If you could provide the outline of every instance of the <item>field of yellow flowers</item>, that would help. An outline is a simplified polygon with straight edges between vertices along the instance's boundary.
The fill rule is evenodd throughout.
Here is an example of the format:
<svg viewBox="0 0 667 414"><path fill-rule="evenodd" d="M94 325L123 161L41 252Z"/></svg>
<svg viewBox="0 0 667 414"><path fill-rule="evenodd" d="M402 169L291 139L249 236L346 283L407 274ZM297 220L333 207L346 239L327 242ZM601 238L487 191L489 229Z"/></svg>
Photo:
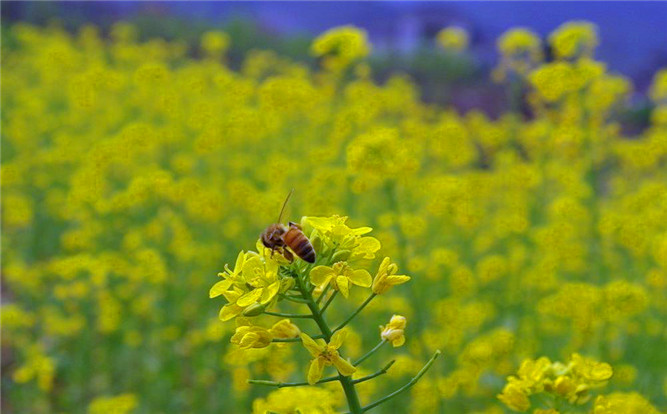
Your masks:
<svg viewBox="0 0 667 414"><path fill-rule="evenodd" d="M249 52L238 71L227 66L225 55L230 40L223 32L207 32L195 52L179 41L139 41L134 26L118 23L106 37L89 25L72 34L58 28L16 24L7 30L2 54L2 408L12 413L328 413L371 409L379 413L658 413L667 406L667 71L657 72L650 90L651 124L638 136L623 136L616 117L633 87L593 58L598 39L593 24L571 21L543 39L525 29L512 29L497 40L502 58L491 76L526 97L532 116L512 111L492 120L479 111L464 113L421 102L418 89L407 76L395 75L381 85L374 82L365 59L372 49L363 30L342 26L321 35L312 44L317 70L266 51ZM318 256L315 268L298 258L291 264L257 243L259 234L276 219L287 193L295 188L282 221L301 223ZM465 31L451 27L438 34L439 53L463 53L469 40ZM347 326L335 333L317 317L328 305L327 322ZM388 404L371 404L410 384ZM553 60L543 57L543 44L551 45ZM363 313L344 323L363 304Z"/></svg>

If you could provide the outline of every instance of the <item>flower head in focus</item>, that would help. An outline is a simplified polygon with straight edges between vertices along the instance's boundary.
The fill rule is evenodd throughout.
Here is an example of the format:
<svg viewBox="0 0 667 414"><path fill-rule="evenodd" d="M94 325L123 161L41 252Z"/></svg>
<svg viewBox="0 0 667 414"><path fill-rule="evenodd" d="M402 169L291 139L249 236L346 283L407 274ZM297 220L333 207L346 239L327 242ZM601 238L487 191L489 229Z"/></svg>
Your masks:
<svg viewBox="0 0 667 414"><path fill-rule="evenodd" d="M372 283L372 291L376 294L382 294L388 291L391 287L405 283L411 279L410 276L402 275L396 275L398 268L396 264L391 262L390 257L385 257L381 263L378 271Z"/></svg>
<svg viewBox="0 0 667 414"><path fill-rule="evenodd" d="M314 228L317 237L319 237L326 246L337 251L335 258L352 262L356 260L371 260L375 258L375 254L381 247L380 243L375 237L362 236L372 231L371 227L363 227L352 229L345 224L348 217L335 215L331 217L306 217L305 221Z"/></svg>
<svg viewBox="0 0 667 414"><path fill-rule="evenodd" d="M363 287L370 287L372 282L371 275L364 269L352 269L347 262L338 262L330 266L318 266L312 269L310 273L310 278L313 284L317 286L321 289L330 284L335 290L339 291L346 299L349 295L349 288L351 284Z"/></svg>
<svg viewBox="0 0 667 414"><path fill-rule="evenodd" d="M314 358L310 363L307 377L308 383L312 385L316 383L321 379L325 366L334 365L342 376L349 376L356 372L356 368L347 361L340 357L338 350L342 345L347 335L347 331L341 330L333 334L328 344L322 339L314 340L305 333L301 334L302 341L304 346Z"/></svg>
<svg viewBox="0 0 667 414"><path fill-rule="evenodd" d="M242 313L250 316L245 310L266 306L275 299L281 287L281 282L278 276L279 264L275 261L267 259L254 252L240 252L233 270L226 266L225 272L219 274L224 280L218 282L210 289L209 296L212 298L223 295L228 302L220 311L220 320L227 321Z"/></svg>

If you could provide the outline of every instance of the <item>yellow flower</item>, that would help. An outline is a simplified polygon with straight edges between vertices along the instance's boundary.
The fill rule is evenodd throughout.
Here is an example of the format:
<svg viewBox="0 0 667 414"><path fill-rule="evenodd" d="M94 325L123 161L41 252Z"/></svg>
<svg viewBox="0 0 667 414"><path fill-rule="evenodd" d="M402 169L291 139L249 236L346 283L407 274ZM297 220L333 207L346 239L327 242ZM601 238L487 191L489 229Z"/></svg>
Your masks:
<svg viewBox="0 0 667 414"><path fill-rule="evenodd" d="M202 49L209 55L215 57L219 57L229 46L230 42L230 38L228 34L223 32L217 31L208 31L202 35L201 44Z"/></svg>
<svg viewBox="0 0 667 414"><path fill-rule="evenodd" d="M281 286L281 282L278 276L279 264L272 260L268 260L254 252L242 253L238 255L235 267L233 271L226 267L225 272L218 275L226 279L216 283L208 294L211 298L223 295L229 303L221 309L219 316L222 321L227 321L242 313L247 308L251 307L255 308L260 305L266 306L276 298Z"/></svg>
<svg viewBox="0 0 667 414"><path fill-rule="evenodd" d="M464 51L468 47L469 41L469 37L467 32L462 28L454 26L442 29L437 35L436 38L440 46L447 50L458 52Z"/></svg>
<svg viewBox="0 0 667 414"><path fill-rule="evenodd" d="M369 227L362 227L354 229L348 227L345 223L349 217L335 215L331 217L306 217L305 221L316 230L316 235L322 239L325 244L331 248L335 249L341 258L349 261L362 260L371 260L375 258L375 254L381 247L380 241L372 237L361 237L373 230Z"/></svg>
<svg viewBox="0 0 667 414"><path fill-rule="evenodd" d="M138 404L137 398L134 394L126 393L111 397L97 397L88 405L88 414L125 414L130 413L135 409Z"/></svg>
<svg viewBox="0 0 667 414"><path fill-rule="evenodd" d="M404 316L398 315L393 315L388 325L384 326L380 326L381 334L382 339L392 343L393 346L396 347L402 346L405 342L404 330L407 324L407 320Z"/></svg>
<svg viewBox="0 0 667 414"><path fill-rule="evenodd" d="M242 349L259 348L264 348L270 345L273 338L271 333L268 329L258 326L253 326L246 318L237 318L237 327L234 335L231 337L230 342L237 345Z"/></svg>
<svg viewBox="0 0 667 414"><path fill-rule="evenodd" d="M582 376L584 379L595 382L600 382L605 381L611 378L613 374L612 368L609 364L595 361L589 358L582 357L581 355L575 353L572 356L573 371Z"/></svg>
<svg viewBox="0 0 667 414"><path fill-rule="evenodd" d="M523 412L527 411L530 407L530 402L525 392L515 383L508 383L504 388L501 394L498 395L498 399L506 405L511 409L516 411Z"/></svg>
<svg viewBox="0 0 667 414"><path fill-rule="evenodd" d="M597 33L597 29L595 25L591 23L583 21L566 22L549 35L549 41L553 47L554 53L558 58L570 58L586 56L590 56L598 43Z"/></svg>
<svg viewBox="0 0 667 414"><path fill-rule="evenodd" d="M273 325L269 332L271 333L274 338L281 338L285 339L298 337L301 333L299 328L288 319L283 319Z"/></svg>
<svg viewBox="0 0 667 414"><path fill-rule="evenodd" d="M394 274L398 271L397 265L391 262L389 257L385 257L382 262L372 284L372 291L377 294L382 294L388 291L391 287L405 283L409 281L411 277L404 275L398 275Z"/></svg>
<svg viewBox="0 0 667 414"><path fill-rule="evenodd" d="M307 376L308 383L312 385L318 382L321 378L325 366L334 365L341 375L345 376L349 376L356 372L356 368L349 362L340 357L338 350L344 341L347 335L346 331L342 330L334 333L328 345L323 339L318 339L317 342L305 333L300 334L304 346L314 358L310 363Z"/></svg>
<svg viewBox="0 0 667 414"><path fill-rule="evenodd" d="M310 278L313 283L321 289L325 287L330 283L333 288L338 291L346 298L348 299L350 283L363 287L370 287L372 282L371 276L366 270L362 269L354 270L345 262L337 262L332 267L326 266L318 266L312 269L310 273Z"/></svg>
<svg viewBox="0 0 667 414"><path fill-rule="evenodd" d="M343 26L331 29L317 37L314 41L311 47L311 53L316 56L323 58L323 65L330 70L338 71L343 69L353 62L366 56L370 53L371 48L365 31L353 26Z"/></svg>
<svg viewBox="0 0 667 414"><path fill-rule="evenodd" d="M616 392L605 396L598 396L595 402L593 409L592 414L615 414L619 413L628 414L658 414L659 412L652 404L637 392L623 393Z"/></svg>
<svg viewBox="0 0 667 414"><path fill-rule="evenodd" d="M549 359L545 357L534 360L528 359L523 361L518 371L518 376L521 378L522 382L529 386L532 386L539 383L544 379L546 372L550 367L551 363Z"/></svg>

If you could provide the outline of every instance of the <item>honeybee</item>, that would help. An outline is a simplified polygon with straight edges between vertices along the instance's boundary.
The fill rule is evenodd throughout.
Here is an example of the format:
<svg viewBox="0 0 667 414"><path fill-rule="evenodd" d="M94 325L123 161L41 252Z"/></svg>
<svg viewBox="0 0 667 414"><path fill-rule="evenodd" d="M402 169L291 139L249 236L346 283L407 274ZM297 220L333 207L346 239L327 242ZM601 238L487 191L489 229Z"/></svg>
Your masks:
<svg viewBox="0 0 667 414"><path fill-rule="evenodd" d="M310 241L303 232L301 226L293 222L289 222L287 226L281 223L282 216L288 201L293 192L293 188L288 195L282 207L277 223L270 225L266 229L261 235L261 240L264 246L272 250L272 255L276 250L292 263L294 259L293 253L303 260L309 263L314 263L316 258L316 253Z"/></svg>

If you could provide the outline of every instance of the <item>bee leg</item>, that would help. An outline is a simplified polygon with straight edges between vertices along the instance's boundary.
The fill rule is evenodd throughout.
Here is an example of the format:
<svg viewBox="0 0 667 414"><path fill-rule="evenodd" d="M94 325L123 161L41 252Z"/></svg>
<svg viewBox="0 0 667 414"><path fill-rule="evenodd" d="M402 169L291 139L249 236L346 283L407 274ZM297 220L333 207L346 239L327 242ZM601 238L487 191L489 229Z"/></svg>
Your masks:
<svg viewBox="0 0 667 414"><path fill-rule="evenodd" d="M293 254L288 250L286 249L288 248L283 248L283 252L282 250L283 255L289 262L293 262L294 258Z"/></svg>

